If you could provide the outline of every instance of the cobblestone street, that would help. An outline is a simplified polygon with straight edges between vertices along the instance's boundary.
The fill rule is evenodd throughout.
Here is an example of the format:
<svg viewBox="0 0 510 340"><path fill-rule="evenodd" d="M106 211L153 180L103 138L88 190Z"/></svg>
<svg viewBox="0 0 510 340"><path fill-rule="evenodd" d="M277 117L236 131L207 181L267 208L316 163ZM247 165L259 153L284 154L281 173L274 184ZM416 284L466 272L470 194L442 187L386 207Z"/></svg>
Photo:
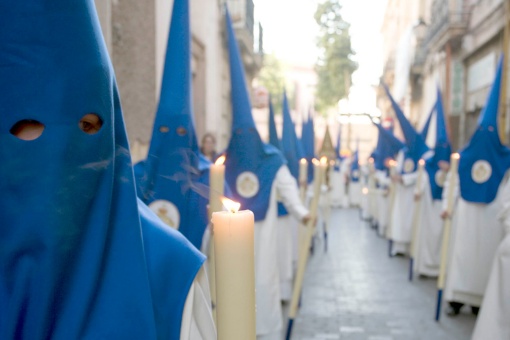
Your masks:
<svg viewBox="0 0 510 340"><path fill-rule="evenodd" d="M412 283L407 280L408 259L399 257L389 258L387 254L387 242L381 238L364 222L359 219L357 209L341 210L333 210L329 238L329 253L324 254L322 241L316 242L317 250L309 263L305 279L302 306L294 325L293 340L359 339L376 340L424 339L469 339L476 319L467 309L458 317L450 318L443 313L439 324L434 321L436 292L436 280L415 278Z"/></svg>

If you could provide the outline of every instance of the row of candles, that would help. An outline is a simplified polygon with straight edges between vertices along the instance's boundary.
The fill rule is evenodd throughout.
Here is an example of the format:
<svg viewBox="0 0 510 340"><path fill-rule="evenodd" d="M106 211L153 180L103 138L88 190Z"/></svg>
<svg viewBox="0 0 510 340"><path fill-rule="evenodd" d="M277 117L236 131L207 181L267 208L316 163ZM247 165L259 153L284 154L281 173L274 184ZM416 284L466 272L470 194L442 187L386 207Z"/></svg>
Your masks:
<svg viewBox="0 0 510 340"><path fill-rule="evenodd" d="M214 314L217 326L218 338L223 340L256 339L256 323L254 241L254 214L249 210L239 210L240 204L223 197L225 168L223 164L225 160L223 155L210 169L210 203L209 208L212 213L212 234L210 248L209 273L211 285L211 297L215 307ZM310 212L310 224L315 220L321 185L327 168L327 158L319 160L314 159L314 192ZM302 235L298 273L294 287L296 299L290 304L297 305L297 301L300 294L308 252L306 246L312 234L310 230L306 235ZM299 179L303 202L306 194L307 170L308 166L306 159L301 159L300 164ZM228 211L222 211L223 205ZM309 225L307 229L312 229L313 225Z"/></svg>
<svg viewBox="0 0 510 340"><path fill-rule="evenodd" d="M458 179L457 175L460 157L460 153L454 153L450 155L449 177L451 182L444 196L446 200L446 217L443 223L443 229L441 249L440 267L437 285L436 315L435 320L439 321L441 309L442 295L446 280L446 270L449 253L449 239L451 231L452 217L452 213L455 200L454 197L454 192ZM416 246L418 235L417 225L419 216L419 210L420 205L418 204L414 213L412 227L412 235L410 251L410 264L409 279L412 280L413 270L413 262L417 251ZM375 171L373 158L369 158L369 171L371 175L369 179L368 187L364 187L362 192L365 196L370 193L374 195L375 189L375 182L373 176ZM416 184L419 189L422 184L425 168L425 161L421 158L418 163L418 175ZM390 175L393 179L397 174L397 161L391 160L388 162ZM390 210L393 209L394 192L395 192L394 184L393 182L390 191ZM390 239L392 222L390 217L390 221L388 225L387 238Z"/></svg>

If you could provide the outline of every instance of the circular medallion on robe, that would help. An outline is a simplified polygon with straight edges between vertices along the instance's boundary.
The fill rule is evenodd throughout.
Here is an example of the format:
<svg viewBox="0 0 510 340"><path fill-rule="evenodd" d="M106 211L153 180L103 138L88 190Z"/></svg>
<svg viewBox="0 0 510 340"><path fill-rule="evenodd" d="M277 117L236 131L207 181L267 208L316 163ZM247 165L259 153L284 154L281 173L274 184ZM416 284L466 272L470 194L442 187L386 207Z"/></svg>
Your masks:
<svg viewBox="0 0 510 340"><path fill-rule="evenodd" d="M172 203L168 201L164 200L155 200L149 204L149 208L166 224L171 227L175 229L179 229L180 219L180 215L178 210L176 206Z"/></svg>
<svg viewBox="0 0 510 340"><path fill-rule="evenodd" d="M446 178L447 173L440 169L437 171L436 172L434 177L435 183L439 186L437 187L443 188Z"/></svg>
<svg viewBox="0 0 510 340"><path fill-rule="evenodd" d="M492 174L492 168L489 162L488 162L484 160L477 160L473 165L471 170L471 174L472 178L475 183L480 184L484 183L488 181Z"/></svg>
<svg viewBox="0 0 510 340"><path fill-rule="evenodd" d="M238 194L244 198L250 198L255 196L259 191L260 186L259 181L256 175L251 172L247 171L238 175L236 182L236 187Z"/></svg>
<svg viewBox="0 0 510 340"><path fill-rule="evenodd" d="M404 161L404 168L403 166L404 173L409 173L413 172L415 168L415 164L413 160L409 158Z"/></svg>

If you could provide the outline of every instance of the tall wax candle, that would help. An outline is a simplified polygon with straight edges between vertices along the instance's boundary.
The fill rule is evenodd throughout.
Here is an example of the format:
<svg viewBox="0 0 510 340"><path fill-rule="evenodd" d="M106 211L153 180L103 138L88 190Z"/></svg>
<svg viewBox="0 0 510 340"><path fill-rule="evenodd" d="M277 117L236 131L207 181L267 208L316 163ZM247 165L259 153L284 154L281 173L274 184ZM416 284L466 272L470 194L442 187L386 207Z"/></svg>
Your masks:
<svg viewBox="0 0 510 340"><path fill-rule="evenodd" d="M300 251L296 276L294 283L293 292L289 312L289 319L294 319L297 313L298 304L300 299L303 281L312 237L314 230L314 224L316 221L317 212L321 191L321 187L324 182L327 168L327 160L324 156L319 163L315 158L313 162L314 166L314 193L310 207L310 217L306 230L306 234L302 243L300 246Z"/></svg>
<svg viewBox="0 0 510 340"><path fill-rule="evenodd" d="M416 258L417 245L418 229L418 225L421 212L420 197L415 203L415 207L413 213L412 236L410 248L410 254L412 258ZM424 159L420 159L418 163L418 173L416 185L416 191L420 193L422 189L423 175L425 163Z"/></svg>
<svg viewBox="0 0 510 340"><path fill-rule="evenodd" d="M304 204L306 197L307 184L308 174L308 163L306 159L302 158L300 161L299 168L299 183L301 200Z"/></svg>
<svg viewBox="0 0 510 340"><path fill-rule="evenodd" d="M447 209L448 217L444 220L443 231L443 238L442 242L441 255L440 270L438 280L438 288L443 289L445 285L446 269L447 262L448 258L448 252L449 240L451 229L451 223L454 201L454 192L457 185L458 177L458 163L461 156L457 153L453 153L450 158L449 183L448 190L446 194L447 204Z"/></svg>
<svg viewBox="0 0 510 340"><path fill-rule="evenodd" d="M214 212L212 216L215 252L216 284L217 303L216 307L218 339L227 340L236 340L243 339L256 340L255 276L254 255L254 215L250 210L238 211L240 205L224 198L224 204L230 211Z"/></svg>
<svg viewBox="0 0 510 340"><path fill-rule="evenodd" d="M224 163L225 161L225 156L220 156L215 163L211 165L209 172L210 193L209 198L209 218L211 218L213 212L223 211L223 206L221 199L224 193L225 169ZM211 233L209 245L208 267L212 308L213 318L216 323L216 284L215 261L214 239L214 235Z"/></svg>

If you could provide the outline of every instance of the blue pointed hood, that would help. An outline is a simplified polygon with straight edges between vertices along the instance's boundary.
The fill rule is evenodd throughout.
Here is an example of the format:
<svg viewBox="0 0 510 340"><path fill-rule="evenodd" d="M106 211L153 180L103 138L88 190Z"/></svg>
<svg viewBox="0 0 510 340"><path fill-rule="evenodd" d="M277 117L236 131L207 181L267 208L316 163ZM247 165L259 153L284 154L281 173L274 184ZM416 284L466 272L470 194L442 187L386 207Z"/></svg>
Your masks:
<svg viewBox="0 0 510 340"><path fill-rule="evenodd" d="M429 151L429 149L426 144L425 141L420 134L418 134L411 124L407 119L399 106L395 101L386 85L384 85L384 88L389 99L390 99L392 107L399 122L404 136L407 148L405 156L406 160L410 159L414 163L412 169L410 167L404 166L404 168L407 168L405 172L411 172L416 171L417 163L422 156Z"/></svg>
<svg viewBox="0 0 510 340"><path fill-rule="evenodd" d="M269 117L268 121L269 139L269 144L273 145L274 146L280 150L282 150L281 142L280 141L278 137L277 132L275 120L274 109L272 104L271 97L269 99Z"/></svg>
<svg viewBox="0 0 510 340"><path fill-rule="evenodd" d="M265 219L269 204L272 185L277 172L281 166L285 164L283 156L277 148L269 144L263 143L257 130L251 112L251 105L245 80L244 69L228 9L226 12L226 20L231 86L232 92L231 96L232 102L232 135L226 151L226 171L225 178L232 191L233 199L241 203L241 208L253 210L255 221L260 221Z"/></svg>
<svg viewBox="0 0 510 340"><path fill-rule="evenodd" d="M157 338L153 309L129 148L112 68L92 0L58 0L47 2L25 0L0 2L0 148L0 193L0 326L0 338L4 339ZM32 141L20 140L11 133L13 126L24 120L37 121L44 125L43 135ZM100 118L102 125L98 131L92 131L79 124L83 116L92 112Z"/></svg>
<svg viewBox="0 0 510 340"><path fill-rule="evenodd" d="M502 67L502 56L499 61L495 78L487 100L486 104L481 113L476 131L467 145L460 153L459 169L460 189L461 195L464 200L475 203L490 203L495 199L501 182L506 172L510 166L510 149L501 144L498 133L497 119L501 87Z"/></svg>
<svg viewBox="0 0 510 340"><path fill-rule="evenodd" d="M337 135L337 139L335 148L335 152L337 156L337 159L342 160L341 151L341 139L342 129L342 125L339 125L339 129Z"/></svg>
<svg viewBox="0 0 510 340"><path fill-rule="evenodd" d="M307 118L306 122L303 123L302 129L301 144L306 158L308 162L308 183L311 183L313 179L313 167L312 160L315 156L315 140L313 119L310 113Z"/></svg>
<svg viewBox="0 0 510 340"><path fill-rule="evenodd" d="M436 114L436 143L434 149L434 155L426 161L425 168L428 174L432 197L435 200L440 200L442 197L442 190L446 174L442 172L439 167L439 162L442 161L449 162L451 151L451 147L446 127L441 93L439 87L437 89L437 98L433 110Z"/></svg>
<svg viewBox="0 0 510 340"><path fill-rule="evenodd" d="M351 175L351 181L355 182L359 182L360 174L359 155L359 138L356 143L356 149L353 155L350 169Z"/></svg>
<svg viewBox="0 0 510 340"><path fill-rule="evenodd" d="M294 124L291 117L287 98L285 90L283 96L283 119L282 142L282 146L284 155L287 161L287 165L290 171L294 178L298 179L299 175L299 163L301 159L305 157L300 141L297 137Z"/></svg>
<svg viewBox="0 0 510 340"><path fill-rule="evenodd" d="M139 197L153 209L157 209L162 204L169 205L163 209L173 216L165 221L186 236L197 248L201 247L203 234L208 223L207 204L209 200L196 192L196 186L208 186L210 162L200 154L194 127L192 102L191 43L189 4L188 0L175 0L173 6L159 103L156 115L148 156L144 164L138 164L136 173L144 176L137 177Z"/></svg>
<svg viewBox="0 0 510 340"><path fill-rule="evenodd" d="M390 131L383 128L380 124L374 123L378 130L378 140L377 144L376 149L373 154L375 169L384 171L388 170L385 165L385 160L388 158L394 158L397 153L402 149L405 148L405 144L393 135Z"/></svg>
<svg viewBox="0 0 510 340"><path fill-rule="evenodd" d="M426 142L429 130L432 117L435 111L435 107L433 107L429 114L425 123L420 133L421 138Z"/></svg>

